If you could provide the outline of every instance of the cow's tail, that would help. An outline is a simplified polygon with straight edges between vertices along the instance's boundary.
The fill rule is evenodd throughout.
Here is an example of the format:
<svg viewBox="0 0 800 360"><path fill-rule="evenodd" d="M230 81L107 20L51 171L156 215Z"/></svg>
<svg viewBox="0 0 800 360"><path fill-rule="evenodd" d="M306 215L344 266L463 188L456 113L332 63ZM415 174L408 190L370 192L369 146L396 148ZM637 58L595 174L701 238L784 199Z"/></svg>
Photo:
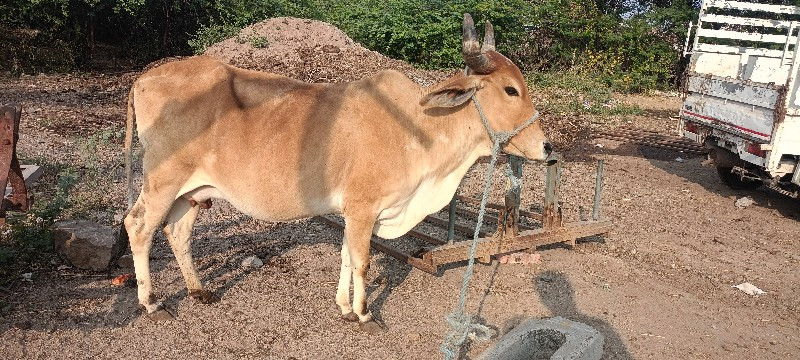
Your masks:
<svg viewBox="0 0 800 360"><path fill-rule="evenodd" d="M135 85L131 87L128 99L127 118L125 137L124 153L125 159L125 166L127 189L127 209L130 210L134 203L133 181L132 168L132 152L133 134L135 123L134 94Z"/></svg>

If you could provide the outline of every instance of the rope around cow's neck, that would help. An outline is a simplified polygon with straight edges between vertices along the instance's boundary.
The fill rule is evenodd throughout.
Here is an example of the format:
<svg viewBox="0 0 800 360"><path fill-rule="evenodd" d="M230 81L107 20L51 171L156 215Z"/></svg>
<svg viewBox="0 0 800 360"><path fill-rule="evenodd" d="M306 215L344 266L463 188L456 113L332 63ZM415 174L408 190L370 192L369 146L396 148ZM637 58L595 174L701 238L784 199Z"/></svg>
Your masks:
<svg viewBox="0 0 800 360"><path fill-rule="evenodd" d="M472 99L477 109L481 119L493 143L483 194L481 201L475 230L469 256L468 265L463 278L458 305L457 309L444 317L452 329L445 338L440 348L446 360L452 360L457 356L456 352L468 337L483 341L488 340L493 332L486 326L475 322L472 316L464 312L467 288L470 280L473 275L474 263L480 230L482 226L497 157L500 151L500 147L521 131L532 124L539 116L538 110L525 122L510 132L497 132L493 131L476 97L473 94ZM512 171L507 171L513 191L518 191L522 180L512 175Z"/></svg>

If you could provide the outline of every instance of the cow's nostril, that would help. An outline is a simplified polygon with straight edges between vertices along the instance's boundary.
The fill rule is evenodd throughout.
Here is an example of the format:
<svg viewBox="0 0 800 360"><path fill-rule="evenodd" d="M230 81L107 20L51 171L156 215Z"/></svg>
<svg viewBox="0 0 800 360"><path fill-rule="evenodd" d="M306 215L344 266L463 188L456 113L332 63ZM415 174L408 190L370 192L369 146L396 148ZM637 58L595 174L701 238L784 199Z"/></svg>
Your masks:
<svg viewBox="0 0 800 360"><path fill-rule="evenodd" d="M545 142L544 145L544 149L547 154L548 154L552 153L553 149L551 143L547 142Z"/></svg>

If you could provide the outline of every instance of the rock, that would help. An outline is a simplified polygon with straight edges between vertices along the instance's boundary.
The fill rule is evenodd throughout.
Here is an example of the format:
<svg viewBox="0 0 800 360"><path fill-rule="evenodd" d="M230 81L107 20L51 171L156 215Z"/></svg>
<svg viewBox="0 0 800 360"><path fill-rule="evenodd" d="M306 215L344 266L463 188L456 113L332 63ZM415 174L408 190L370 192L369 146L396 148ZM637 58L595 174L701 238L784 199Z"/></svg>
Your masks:
<svg viewBox="0 0 800 360"><path fill-rule="evenodd" d="M132 254L125 254L120 257L117 261L117 265L122 268L134 268L134 263L133 261Z"/></svg>
<svg viewBox="0 0 800 360"><path fill-rule="evenodd" d="M747 196L746 196L736 200L735 205L738 208L745 208L749 206L754 204L755 202L751 197Z"/></svg>
<svg viewBox="0 0 800 360"><path fill-rule="evenodd" d="M263 261L256 256L252 256L245 258L242 262L242 267L249 269L255 269L259 268L263 266Z"/></svg>
<svg viewBox="0 0 800 360"><path fill-rule="evenodd" d="M22 330L28 330L32 328L32 322L29 320L22 320L14 323L14 326L19 329Z"/></svg>
<svg viewBox="0 0 800 360"><path fill-rule="evenodd" d="M541 263L540 255L537 253L516 252L514 253L506 254L499 257L499 262L502 264L521 264L525 265Z"/></svg>
<svg viewBox="0 0 800 360"><path fill-rule="evenodd" d="M116 233L113 229L91 221L83 220L63 220L54 223L52 227L55 241L55 248L59 254L63 256L75 267L82 269L88 269L96 271L105 271L112 265L121 254L125 247L119 240Z"/></svg>
<svg viewBox="0 0 800 360"><path fill-rule="evenodd" d="M126 216L126 213L118 213L114 215L114 224L122 224L125 216Z"/></svg>

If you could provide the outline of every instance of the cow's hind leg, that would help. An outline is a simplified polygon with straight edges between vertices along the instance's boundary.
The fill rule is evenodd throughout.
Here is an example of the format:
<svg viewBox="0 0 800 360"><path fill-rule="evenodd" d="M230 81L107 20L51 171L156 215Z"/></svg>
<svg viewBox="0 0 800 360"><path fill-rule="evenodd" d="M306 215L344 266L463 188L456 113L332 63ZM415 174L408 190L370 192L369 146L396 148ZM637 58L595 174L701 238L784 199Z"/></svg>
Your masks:
<svg viewBox="0 0 800 360"><path fill-rule="evenodd" d="M350 288L352 277L352 269L349 251L347 244L347 237L344 235L341 253L341 267L339 280L336 297L336 302L341 310L342 318L347 321L354 322L359 320L359 318L353 311L350 301Z"/></svg>
<svg viewBox="0 0 800 360"><path fill-rule="evenodd" d="M154 232L160 226L171 206L174 195L167 198L147 195L147 191L143 191L127 216L124 221L129 240L133 258L137 282L139 305L143 307L149 318L156 320L167 320L172 319L172 315L164 309L163 305L158 301L152 293L149 258Z"/></svg>
<svg viewBox="0 0 800 360"><path fill-rule="evenodd" d="M199 206L192 206L191 201L184 198L177 198L174 203L167 217L164 233L173 251L185 281L188 293L192 297L204 304L209 304L219 300L215 294L204 289L194 264L191 252L191 232L200 208Z"/></svg>
<svg viewBox="0 0 800 360"><path fill-rule="evenodd" d="M360 217L346 216L345 220L346 224L345 229L346 246L350 260L350 271L352 271L353 293L353 311L358 318L360 328L367 333L378 333L384 329L373 319L367 308L366 297L365 279L369 266L370 257L369 254L372 231L374 224L374 217ZM339 300L339 292L337 292L337 300ZM340 290L342 281L340 277ZM341 273L345 273L344 269Z"/></svg>

